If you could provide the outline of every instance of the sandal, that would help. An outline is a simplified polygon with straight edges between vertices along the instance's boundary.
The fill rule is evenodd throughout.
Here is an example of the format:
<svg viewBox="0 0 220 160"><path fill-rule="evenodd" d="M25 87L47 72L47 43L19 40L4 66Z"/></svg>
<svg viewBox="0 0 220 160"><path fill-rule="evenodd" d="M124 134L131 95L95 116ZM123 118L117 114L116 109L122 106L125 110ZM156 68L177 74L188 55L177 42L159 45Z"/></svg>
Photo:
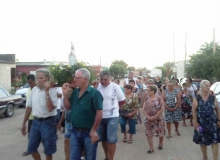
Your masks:
<svg viewBox="0 0 220 160"><path fill-rule="evenodd" d="M187 127L186 123L183 123L183 126L186 127Z"/></svg>
<svg viewBox="0 0 220 160"><path fill-rule="evenodd" d="M129 139L128 141L128 145L129 144L133 143L132 139Z"/></svg>
<svg viewBox="0 0 220 160"><path fill-rule="evenodd" d="M192 128L194 125L192 121L191 124Z"/></svg>
<svg viewBox="0 0 220 160"><path fill-rule="evenodd" d="M127 142L127 137L124 137L123 140L123 142Z"/></svg>
<svg viewBox="0 0 220 160"><path fill-rule="evenodd" d="M147 153L149 153L149 154L154 152L154 150L148 150Z"/></svg>
<svg viewBox="0 0 220 160"><path fill-rule="evenodd" d="M177 136L181 136L180 132L177 132Z"/></svg>
<svg viewBox="0 0 220 160"><path fill-rule="evenodd" d="M162 150L163 148L163 146L158 146L158 150Z"/></svg>
<svg viewBox="0 0 220 160"><path fill-rule="evenodd" d="M172 138L172 135L168 135L167 138Z"/></svg>
<svg viewBox="0 0 220 160"><path fill-rule="evenodd" d="M23 153L22 156L26 156L30 154L31 153L28 153L27 151Z"/></svg>

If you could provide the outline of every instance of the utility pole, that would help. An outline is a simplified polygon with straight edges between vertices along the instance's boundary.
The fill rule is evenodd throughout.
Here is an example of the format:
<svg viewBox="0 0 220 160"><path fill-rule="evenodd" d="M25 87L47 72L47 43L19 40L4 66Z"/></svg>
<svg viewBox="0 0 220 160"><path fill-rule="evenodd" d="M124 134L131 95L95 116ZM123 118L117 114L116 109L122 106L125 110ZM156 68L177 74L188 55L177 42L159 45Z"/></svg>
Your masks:
<svg viewBox="0 0 220 160"><path fill-rule="evenodd" d="M215 38L215 28L213 28L213 53L214 55L216 51Z"/></svg>
<svg viewBox="0 0 220 160"><path fill-rule="evenodd" d="M175 68L175 46L174 33L173 36L173 51L174 55L173 68L174 77L176 78L176 73L174 72Z"/></svg>
<svg viewBox="0 0 220 160"><path fill-rule="evenodd" d="M186 62L187 52L186 41L187 37L187 33L186 31L185 40L185 54L184 67L184 76L186 77L187 76L186 71Z"/></svg>

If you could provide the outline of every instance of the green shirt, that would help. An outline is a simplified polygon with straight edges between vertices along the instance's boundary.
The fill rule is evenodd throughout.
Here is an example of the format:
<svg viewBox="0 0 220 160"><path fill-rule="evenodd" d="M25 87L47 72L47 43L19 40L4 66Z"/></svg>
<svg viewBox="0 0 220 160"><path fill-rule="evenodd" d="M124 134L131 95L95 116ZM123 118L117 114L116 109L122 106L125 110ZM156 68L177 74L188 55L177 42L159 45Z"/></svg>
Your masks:
<svg viewBox="0 0 220 160"><path fill-rule="evenodd" d="M86 128L91 129L94 123L97 109L98 110L102 110L103 106L102 104L103 102L103 98L100 92L93 88L89 86L88 86L86 90L79 99L79 95L80 89L75 89L71 95L70 99L71 109L71 121L72 125L76 128Z"/></svg>

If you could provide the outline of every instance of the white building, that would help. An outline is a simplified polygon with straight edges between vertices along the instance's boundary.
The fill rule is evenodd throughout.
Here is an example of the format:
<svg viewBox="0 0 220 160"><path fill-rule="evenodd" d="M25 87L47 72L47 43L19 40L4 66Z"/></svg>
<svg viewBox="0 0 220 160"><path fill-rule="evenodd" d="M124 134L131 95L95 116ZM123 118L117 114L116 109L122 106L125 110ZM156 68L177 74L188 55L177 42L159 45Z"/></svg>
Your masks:
<svg viewBox="0 0 220 160"><path fill-rule="evenodd" d="M187 77L187 72L185 70L185 66L184 68L185 62L185 61L179 61L177 62L176 63L176 77L178 78ZM189 60L186 60L186 64L186 68L190 65Z"/></svg>

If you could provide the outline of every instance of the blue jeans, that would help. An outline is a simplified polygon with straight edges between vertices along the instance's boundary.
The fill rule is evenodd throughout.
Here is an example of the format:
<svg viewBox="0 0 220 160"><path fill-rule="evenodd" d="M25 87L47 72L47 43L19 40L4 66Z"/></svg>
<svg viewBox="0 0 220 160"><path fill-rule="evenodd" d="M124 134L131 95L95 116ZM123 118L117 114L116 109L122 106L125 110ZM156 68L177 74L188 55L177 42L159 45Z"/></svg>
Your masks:
<svg viewBox="0 0 220 160"><path fill-rule="evenodd" d="M121 116L120 119L121 133L127 132L126 131L126 125L128 120L129 129L129 133L131 134L135 134L136 132L135 125L136 127L136 119L130 119L126 117Z"/></svg>
<svg viewBox="0 0 220 160"><path fill-rule="evenodd" d="M71 133L70 142L70 154L71 160L80 160L81 158L81 154L84 149L85 153L85 159L88 160L96 160L96 156L98 144L98 142L92 144L90 136L90 129L85 130L81 131L76 130L73 126L73 128Z"/></svg>
<svg viewBox="0 0 220 160"><path fill-rule="evenodd" d="M118 123L118 117L113 117L111 118L102 118L101 122L99 126L99 141L108 141L106 142L111 143L113 144L117 143L117 139Z"/></svg>

